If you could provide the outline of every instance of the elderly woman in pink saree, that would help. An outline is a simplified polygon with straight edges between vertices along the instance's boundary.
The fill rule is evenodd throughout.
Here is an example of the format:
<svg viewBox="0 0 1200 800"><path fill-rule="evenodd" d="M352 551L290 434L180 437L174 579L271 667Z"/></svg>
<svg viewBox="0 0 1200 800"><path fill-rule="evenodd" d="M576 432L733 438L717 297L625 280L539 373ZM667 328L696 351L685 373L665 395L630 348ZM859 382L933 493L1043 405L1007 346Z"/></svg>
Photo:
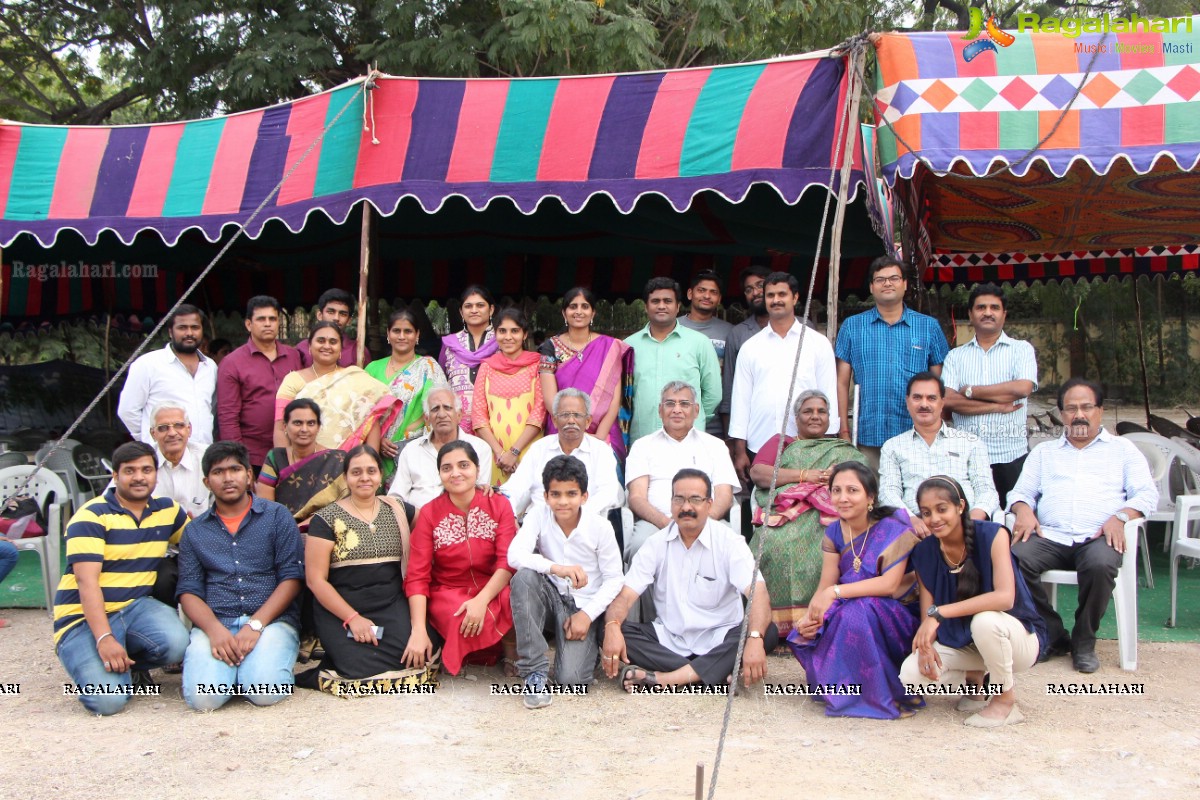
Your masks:
<svg viewBox="0 0 1200 800"><path fill-rule="evenodd" d="M576 287L565 293L562 302L562 312L567 328L563 333L548 338L538 349L541 360L539 368L543 397L552 398L562 389L575 388L588 394L592 402L592 423L588 433L608 442L622 464L627 453L626 441L630 416L631 379L633 374L633 350L622 341L592 331L596 298L588 288ZM553 421L547 418L547 435L557 432Z"/></svg>

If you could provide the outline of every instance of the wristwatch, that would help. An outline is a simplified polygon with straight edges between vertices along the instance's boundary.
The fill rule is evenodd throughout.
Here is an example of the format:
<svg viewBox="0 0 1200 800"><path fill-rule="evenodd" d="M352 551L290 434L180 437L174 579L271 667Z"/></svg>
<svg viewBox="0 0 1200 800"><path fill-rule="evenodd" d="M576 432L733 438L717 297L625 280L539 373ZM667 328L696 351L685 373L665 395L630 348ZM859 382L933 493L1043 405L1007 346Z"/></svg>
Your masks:
<svg viewBox="0 0 1200 800"><path fill-rule="evenodd" d="M750 630L748 633L748 638L757 639L762 639L762 636L760 632L756 630Z"/></svg>
<svg viewBox="0 0 1200 800"><path fill-rule="evenodd" d="M1126 512L1122 511L1118 511L1114 516L1123 523L1127 523L1131 521L1130 516Z"/></svg>
<svg viewBox="0 0 1200 800"><path fill-rule="evenodd" d="M253 631L257 633L261 633L264 627L261 621L254 619L250 619L247 624L251 629Z"/></svg>
<svg viewBox="0 0 1200 800"><path fill-rule="evenodd" d="M937 605L930 605L925 616L933 618L940 623L944 623L945 619L939 611Z"/></svg>
<svg viewBox="0 0 1200 800"><path fill-rule="evenodd" d="M969 385L965 387L963 394L967 399L971 399L973 394L973 386Z"/></svg>

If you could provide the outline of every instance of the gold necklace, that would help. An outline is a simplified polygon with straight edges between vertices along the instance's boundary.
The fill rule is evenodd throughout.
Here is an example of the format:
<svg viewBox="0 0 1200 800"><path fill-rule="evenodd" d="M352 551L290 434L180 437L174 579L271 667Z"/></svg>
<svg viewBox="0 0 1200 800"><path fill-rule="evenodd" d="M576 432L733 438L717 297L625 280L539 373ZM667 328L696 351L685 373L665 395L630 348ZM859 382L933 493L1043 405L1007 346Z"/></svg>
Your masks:
<svg viewBox="0 0 1200 800"><path fill-rule="evenodd" d="M369 530L372 534L376 532L376 526L373 520L378 516L379 510L379 499L375 496L372 508L371 519L367 519L365 514L357 503L352 495L348 498L357 513L358 518L367 524Z"/></svg>
<svg viewBox="0 0 1200 800"><path fill-rule="evenodd" d="M964 566L967 559L967 555L965 547L962 558L957 564L952 561L944 549L940 548L943 559L949 568L949 572L952 574L956 574L960 573Z"/></svg>
<svg viewBox="0 0 1200 800"><path fill-rule="evenodd" d="M862 557L865 553L867 540L871 528L868 520L868 526L864 532L862 546L860 551L856 551L854 547L854 539L853 530L850 529L850 547L853 557L853 568L856 573L861 571L862 563Z"/></svg>
<svg viewBox="0 0 1200 800"><path fill-rule="evenodd" d="M318 378L322 377L325 375L331 374L335 372L340 368L339 365L335 364L332 369L324 373L318 372L315 361L311 368L313 371L315 377Z"/></svg>

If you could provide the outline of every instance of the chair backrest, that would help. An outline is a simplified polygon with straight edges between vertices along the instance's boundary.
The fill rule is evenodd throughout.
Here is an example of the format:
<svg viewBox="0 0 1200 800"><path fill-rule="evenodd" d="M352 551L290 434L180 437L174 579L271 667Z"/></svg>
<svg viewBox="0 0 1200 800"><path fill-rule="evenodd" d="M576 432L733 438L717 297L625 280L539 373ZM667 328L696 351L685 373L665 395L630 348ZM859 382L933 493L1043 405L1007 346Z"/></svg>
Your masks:
<svg viewBox="0 0 1200 800"><path fill-rule="evenodd" d="M19 466L28 464L28 460L24 453L20 452L6 452L0 454L0 468L4 468L14 466Z"/></svg>
<svg viewBox="0 0 1200 800"><path fill-rule="evenodd" d="M1130 433L1123 437L1134 443L1147 459L1154 479L1159 486L1160 493L1159 510L1174 510L1175 498L1180 495L1195 492L1197 487L1196 473L1191 465L1193 461L1200 467L1200 452L1186 444L1152 433Z"/></svg>
<svg viewBox="0 0 1200 800"><path fill-rule="evenodd" d="M1159 439L1163 439L1153 434L1129 434L1124 438L1129 438L1147 460L1152 477L1156 482L1161 484L1168 471L1170 450L1153 441L1148 441L1142 437L1153 436Z"/></svg>
<svg viewBox="0 0 1200 800"><path fill-rule="evenodd" d="M1200 519L1195 515L1200 515L1200 495L1191 494L1189 495L1182 495L1177 498L1173 533L1176 540L1186 540L1190 538L1197 538L1191 536L1193 525L1200 523Z"/></svg>
<svg viewBox="0 0 1200 800"><path fill-rule="evenodd" d="M40 505L45 503L46 497L53 491L55 504L71 501L71 497L65 484L55 473L47 469L35 470L33 464L0 469L0 499L5 499L17 494L26 481L27 475L35 474L26 491L31 496L35 497Z"/></svg>

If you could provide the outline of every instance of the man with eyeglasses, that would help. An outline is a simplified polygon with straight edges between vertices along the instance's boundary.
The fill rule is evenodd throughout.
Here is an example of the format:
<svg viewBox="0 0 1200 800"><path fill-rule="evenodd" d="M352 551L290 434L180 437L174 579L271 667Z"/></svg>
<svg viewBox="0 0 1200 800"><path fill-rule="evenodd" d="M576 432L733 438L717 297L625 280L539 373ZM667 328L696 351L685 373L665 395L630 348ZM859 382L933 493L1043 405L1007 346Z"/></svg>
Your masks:
<svg viewBox="0 0 1200 800"><path fill-rule="evenodd" d="M875 260L868 269L867 286L875 302L875 308L846 319L838 333L835 349L837 361L837 398L840 420L839 437L852 441L848 418L853 383L857 382L861 388L857 424L857 447L864 453L873 469L879 470L880 449L887 440L898 435L911 425L905 401L907 381L915 374L928 371L940 377L943 362L949 350L945 335L934 318L909 309L904 302L907 285L904 265L895 258L884 256Z"/></svg>
<svg viewBox="0 0 1200 800"><path fill-rule="evenodd" d="M1125 549L1124 526L1128 521L1148 515L1157 508L1159 492L1144 457L1132 443L1103 429L1104 394L1100 384L1074 377L1061 386L1056 400L1066 427L1061 439L1042 443L1029 454L1015 488L1009 493L1010 509L1015 515L1012 552L1032 592L1034 603L1046 623L1048 644L1039 660L1072 652L1074 669L1085 674L1095 672L1100 666L1095 651L1096 632L1109 603ZM1078 604L1073 631L1068 635L1062 620L1051 604L1039 577L1044 571L1056 569L1075 570L1078 574Z"/></svg>
<svg viewBox="0 0 1200 800"><path fill-rule="evenodd" d="M388 492L412 505L417 511L427 503L441 494L444 489L437 466L437 453L443 445L457 439L465 441L472 445L479 459L479 477L485 482L490 475L493 459L492 451L486 441L460 430L459 425L462 415L460 398L448 385L440 384L427 391L423 399L424 420L430 432L411 442L398 454L396 474Z"/></svg>
<svg viewBox="0 0 1200 800"><path fill-rule="evenodd" d="M582 462L588 474L587 499L582 508L588 513L603 516L624 502L623 492L617 478L617 459L609 443L585 433L591 423L591 398L580 389L568 388L559 391L553 398L550 410L558 433L540 438L530 445L515 471L499 490L511 500L514 513L520 516L532 505L534 510L546 504L546 496L543 484L543 471L552 458L563 455L573 456Z"/></svg>
<svg viewBox="0 0 1200 800"><path fill-rule="evenodd" d="M638 519L631 535L627 535L624 545L626 563L630 562L644 542L671 523L671 484L676 473L683 468L699 469L708 476L714 487L714 501L705 508L712 519L723 519L728 513L740 484L725 444L719 439L693 427L699 411L694 387L682 381L673 381L663 386L659 408L662 427L634 443L627 458L625 479L629 497L628 506Z"/></svg>
<svg viewBox="0 0 1200 800"><path fill-rule="evenodd" d="M154 497L166 497L175 500L191 518L197 517L211 506L211 495L203 480L201 465L207 445L191 441L192 429L186 410L182 406L172 403L162 403L154 409L151 433L157 452L158 474Z"/></svg>
<svg viewBox="0 0 1200 800"><path fill-rule="evenodd" d="M721 687L734 682L733 672L745 610L744 599L754 590L743 657L742 679L747 686L767 676L766 656L778 643L777 629L770 619L770 599L762 575L756 571L753 554L743 538L712 518L713 485L704 471L688 468L675 473L671 485L672 522L648 540L635 557L619 594L607 609L601 663L609 678L620 676L623 688L628 692L653 691L655 687L695 684ZM642 593L651 588L657 615L653 621L633 622L627 617Z"/></svg>

